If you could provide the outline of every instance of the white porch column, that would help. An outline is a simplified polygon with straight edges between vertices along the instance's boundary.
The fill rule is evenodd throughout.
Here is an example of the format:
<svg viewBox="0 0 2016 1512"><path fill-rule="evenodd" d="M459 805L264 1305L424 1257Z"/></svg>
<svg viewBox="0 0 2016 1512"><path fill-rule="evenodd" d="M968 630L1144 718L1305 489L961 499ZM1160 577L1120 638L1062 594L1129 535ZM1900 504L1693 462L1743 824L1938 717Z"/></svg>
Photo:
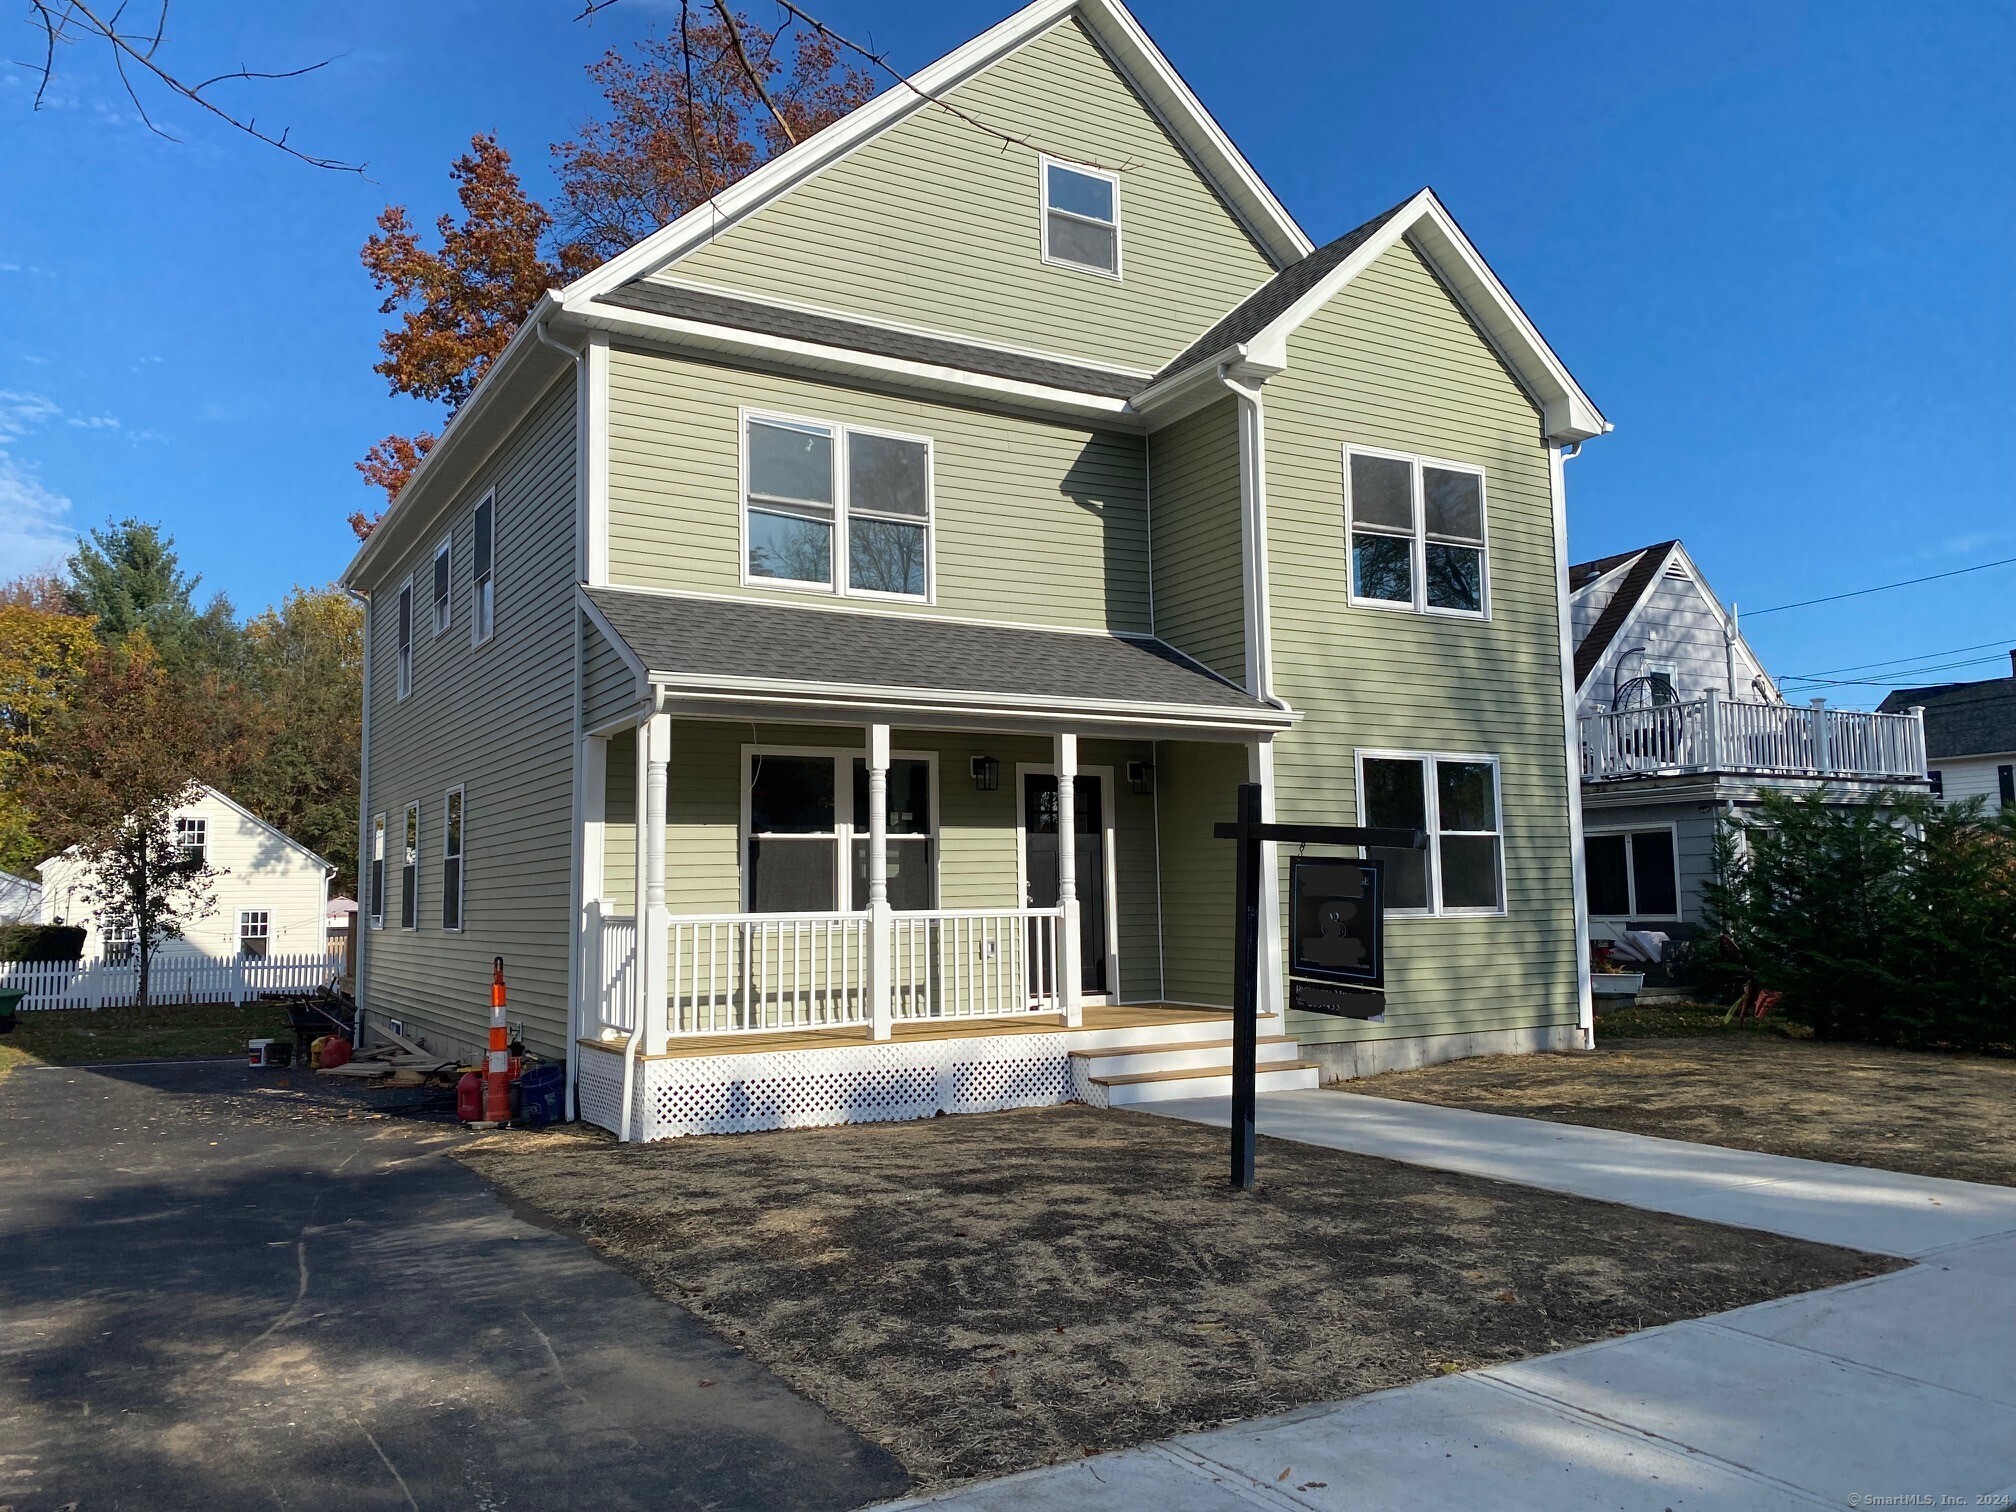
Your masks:
<svg viewBox="0 0 2016 1512"><path fill-rule="evenodd" d="M1258 960L1259 978L1256 1000L1258 1017L1279 1016L1283 1011L1283 984L1282 929L1277 842L1262 841L1260 855L1260 887L1261 929ZM1261 786L1261 819L1268 824L1276 821L1274 759L1271 739L1260 739L1249 745L1248 780Z"/></svg>
<svg viewBox="0 0 2016 1512"><path fill-rule="evenodd" d="M1058 896L1062 912L1057 970L1066 1027L1079 1027L1082 1022L1081 985L1081 921L1076 876L1075 789L1078 761L1076 732L1060 732L1054 737L1057 793Z"/></svg>
<svg viewBox="0 0 2016 1512"><path fill-rule="evenodd" d="M666 904L665 857L668 776L671 745L671 722L668 714L658 713L649 717L640 729L644 775L642 895L638 912L638 963L643 995L639 1018L647 1051L662 1051L669 1033L669 910Z"/></svg>
<svg viewBox="0 0 2016 1512"><path fill-rule="evenodd" d="M867 981L872 1038L884 1041L891 1037L893 1014L893 912L888 900L887 843L888 781L890 762L890 726L879 723L868 727L867 768L869 829L867 863L870 944Z"/></svg>
<svg viewBox="0 0 2016 1512"><path fill-rule="evenodd" d="M1719 773L1723 768L1721 728L1721 689L1711 686L1706 690L1703 714L1702 757L1708 770Z"/></svg>
<svg viewBox="0 0 2016 1512"><path fill-rule="evenodd" d="M594 1033L602 1021L601 993L603 989L601 922L605 877L607 742L603 737L584 736L577 742L577 812L580 833L576 856L577 935L574 952L573 1015L569 1036L570 1059L576 1038Z"/></svg>

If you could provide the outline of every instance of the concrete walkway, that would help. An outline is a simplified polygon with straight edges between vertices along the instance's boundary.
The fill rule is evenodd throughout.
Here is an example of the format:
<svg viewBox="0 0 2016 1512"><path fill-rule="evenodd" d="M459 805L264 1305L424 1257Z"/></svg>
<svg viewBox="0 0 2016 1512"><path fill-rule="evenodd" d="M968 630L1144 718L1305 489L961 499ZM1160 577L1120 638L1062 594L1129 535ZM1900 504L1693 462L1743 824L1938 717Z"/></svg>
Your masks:
<svg viewBox="0 0 2016 1512"><path fill-rule="evenodd" d="M1382 1512L1413 1508L1620 1509L1671 1512L1891 1505L2008 1507L2016 1503L2016 1191L1319 1090L1262 1097L1260 1131L1288 1139L1908 1258L1916 1263L1891 1275L1651 1330L1536 1359L1453 1376L897 1504L943 1512L1134 1512L1251 1512L1255 1508ZM1145 1111L1224 1127L1226 1099L1151 1104Z"/></svg>

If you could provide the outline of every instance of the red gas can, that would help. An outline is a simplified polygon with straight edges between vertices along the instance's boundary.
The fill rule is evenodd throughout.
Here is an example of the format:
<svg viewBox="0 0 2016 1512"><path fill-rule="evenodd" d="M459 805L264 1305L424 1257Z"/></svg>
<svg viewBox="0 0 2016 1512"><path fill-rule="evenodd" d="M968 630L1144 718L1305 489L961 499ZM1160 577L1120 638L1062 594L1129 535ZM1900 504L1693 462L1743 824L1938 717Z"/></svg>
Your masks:
<svg viewBox="0 0 2016 1512"><path fill-rule="evenodd" d="M324 1041L319 1063L321 1067L328 1068L344 1065L352 1059L353 1049L351 1041L344 1037L339 1035L327 1037Z"/></svg>
<svg viewBox="0 0 2016 1512"><path fill-rule="evenodd" d="M456 1101L458 1118L465 1122L479 1122L484 1120L485 1079L481 1073L473 1070L464 1074L458 1081Z"/></svg>

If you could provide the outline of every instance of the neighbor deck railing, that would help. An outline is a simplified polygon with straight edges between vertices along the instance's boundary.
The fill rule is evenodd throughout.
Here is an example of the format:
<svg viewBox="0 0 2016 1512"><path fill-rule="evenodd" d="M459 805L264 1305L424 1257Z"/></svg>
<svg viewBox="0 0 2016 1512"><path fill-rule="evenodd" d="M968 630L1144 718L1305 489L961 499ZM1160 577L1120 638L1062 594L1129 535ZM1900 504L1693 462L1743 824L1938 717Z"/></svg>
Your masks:
<svg viewBox="0 0 2016 1512"><path fill-rule="evenodd" d="M1062 908L960 911L948 910L897 914L893 920L892 1017L897 1022L970 1019L1061 1012L1058 977Z"/></svg>
<svg viewBox="0 0 2016 1512"><path fill-rule="evenodd" d="M1821 700L1807 706L1722 699L1712 695L1701 700L1587 714L1581 721L1583 780L1598 782L1634 777L1717 772L1881 780L1923 780L1926 774L1922 710L1888 714L1827 708Z"/></svg>
<svg viewBox="0 0 2016 1512"><path fill-rule="evenodd" d="M149 1000L154 1005L241 1003L267 996L309 996L334 984L345 970L342 955L314 953L222 958L175 952L155 957L149 968ZM128 958L101 957L81 960L0 963L0 987L25 989L22 1011L131 1007L138 1001L138 964Z"/></svg>

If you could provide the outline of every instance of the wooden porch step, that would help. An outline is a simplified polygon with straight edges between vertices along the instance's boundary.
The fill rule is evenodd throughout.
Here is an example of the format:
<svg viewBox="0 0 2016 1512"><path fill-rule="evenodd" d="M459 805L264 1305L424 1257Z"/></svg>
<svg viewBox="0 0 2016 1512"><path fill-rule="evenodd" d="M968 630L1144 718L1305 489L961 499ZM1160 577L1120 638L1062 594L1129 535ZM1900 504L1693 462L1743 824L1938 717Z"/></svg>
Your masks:
<svg viewBox="0 0 2016 1512"><path fill-rule="evenodd" d="M1235 1042L1230 1039L1164 1042L1071 1050L1070 1055L1074 1058L1089 1060L1173 1051L1211 1050L1231 1050ZM1292 1037L1281 1035L1256 1037L1256 1045L1261 1047L1297 1043Z"/></svg>
<svg viewBox="0 0 2016 1512"><path fill-rule="evenodd" d="M1229 1068L1225 1066L1179 1069L1097 1077L1092 1078L1097 1084L1112 1087L1229 1076ZM1317 1062L1297 1061L1262 1064L1258 1069L1261 1074L1321 1069Z"/></svg>
<svg viewBox="0 0 2016 1512"><path fill-rule="evenodd" d="M1097 1105L1102 1096L1107 1107L1120 1108L1158 1101L1231 1095L1232 1075L1229 1063L1210 1067L1195 1067L1089 1078L1098 1095L1090 1099ZM1267 1092L1313 1089L1321 1085L1321 1068L1317 1063L1298 1060L1260 1064L1256 1067L1255 1090Z"/></svg>

